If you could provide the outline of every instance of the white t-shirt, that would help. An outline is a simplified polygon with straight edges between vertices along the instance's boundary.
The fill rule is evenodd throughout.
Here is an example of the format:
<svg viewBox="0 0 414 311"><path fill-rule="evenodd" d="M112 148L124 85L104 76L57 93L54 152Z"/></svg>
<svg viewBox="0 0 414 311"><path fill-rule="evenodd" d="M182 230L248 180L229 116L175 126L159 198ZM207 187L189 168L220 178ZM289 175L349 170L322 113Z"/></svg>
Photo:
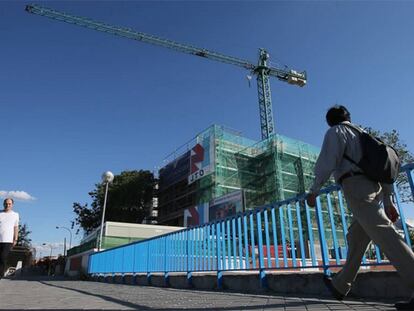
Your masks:
<svg viewBox="0 0 414 311"><path fill-rule="evenodd" d="M19 225L19 215L17 212L11 211L7 212L1 211L0 214L0 243L13 243L14 233L14 227Z"/></svg>

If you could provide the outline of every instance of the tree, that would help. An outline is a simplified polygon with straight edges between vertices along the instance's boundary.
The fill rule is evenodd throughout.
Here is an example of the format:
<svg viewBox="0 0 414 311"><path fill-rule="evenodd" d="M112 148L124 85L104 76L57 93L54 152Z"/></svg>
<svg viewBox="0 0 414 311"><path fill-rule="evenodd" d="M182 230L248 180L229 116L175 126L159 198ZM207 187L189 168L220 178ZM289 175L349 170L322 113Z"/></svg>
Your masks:
<svg viewBox="0 0 414 311"><path fill-rule="evenodd" d="M381 132L368 127L364 129L376 137L380 138L383 142L393 147L397 152L401 160L402 164L410 163L414 162L414 157L412 153L408 149L407 145L401 140L398 132L394 129L390 132ZM410 188L407 175L404 173L400 174L396 182L399 191L401 202L414 202L413 195Z"/></svg>
<svg viewBox="0 0 414 311"><path fill-rule="evenodd" d="M28 230L28 228L27 224L22 224L24 225L19 224L18 237L18 239L16 245L20 246L29 247L31 246L31 241L32 241L29 237L29 236L31 233L32 232Z"/></svg>
<svg viewBox="0 0 414 311"><path fill-rule="evenodd" d="M135 223L141 223L146 216L148 216L152 206L152 202L154 195L154 188L156 181L151 171L144 170L134 171L125 171L114 177L114 181L109 185L105 217L105 221L111 221ZM92 202L89 208L88 203L82 204L75 202L73 204L73 211L77 215L73 223L78 225L88 234L96 228L100 226L105 190L105 185L100 184L96 184L94 190L88 193L92 197Z"/></svg>

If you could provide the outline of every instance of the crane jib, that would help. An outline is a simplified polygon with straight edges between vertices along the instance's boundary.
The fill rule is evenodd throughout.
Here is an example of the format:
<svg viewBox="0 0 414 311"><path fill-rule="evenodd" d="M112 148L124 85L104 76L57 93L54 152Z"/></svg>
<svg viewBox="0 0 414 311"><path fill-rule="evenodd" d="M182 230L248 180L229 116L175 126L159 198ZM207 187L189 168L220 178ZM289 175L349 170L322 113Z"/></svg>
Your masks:
<svg viewBox="0 0 414 311"><path fill-rule="evenodd" d="M284 82L302 87L306 85L307 79L306 71L300 72L286 68L279 68L266 66L270 55L263 49L259 49L259 63L256 67L252 62L205 49L196 47L151 35L135 31L131 29L110 25L92 20L87 18L74 16L69 14L31 4L26 6L25 10L30 13L35 14L68 23L73 24L98 31L116 35L122 37L160 46L181 52L241 67L246 69L257 76L260 115L262 138L266 140L274 131L270 86L268 77L272 76Z"/></svg>

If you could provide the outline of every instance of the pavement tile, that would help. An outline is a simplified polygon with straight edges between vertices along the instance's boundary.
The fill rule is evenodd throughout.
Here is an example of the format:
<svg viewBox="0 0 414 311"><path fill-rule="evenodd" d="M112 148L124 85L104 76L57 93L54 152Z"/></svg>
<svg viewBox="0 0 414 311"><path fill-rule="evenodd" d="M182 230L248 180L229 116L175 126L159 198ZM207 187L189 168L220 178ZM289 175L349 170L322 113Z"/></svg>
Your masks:
<svg viewBox="0 0 414 311"><path fill-rule="evenodd" d="M34 309L41 310L155 310L171 311L176 310L215 310L220 311L245 310L258 311L263 310L268 311L272 310L283 311L339 311L356 310L360 311L377 310L394 310L391 304L367 302L360 300L347 300L340 302L330 299L315 297L298 297L279 295L258 295L229 292L190 290L167 288L161 288L145 286L135 286L95 282L46 279L17 280L10 280L4 279L0 281L0 310Z"/></svg>

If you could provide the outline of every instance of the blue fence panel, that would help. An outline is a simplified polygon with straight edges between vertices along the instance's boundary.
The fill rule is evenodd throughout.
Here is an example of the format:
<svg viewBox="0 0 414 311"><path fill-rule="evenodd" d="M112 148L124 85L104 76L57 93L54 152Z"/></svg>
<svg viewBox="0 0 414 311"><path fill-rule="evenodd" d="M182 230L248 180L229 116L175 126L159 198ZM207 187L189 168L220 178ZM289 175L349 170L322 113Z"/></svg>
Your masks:
<svg viewBox="0 0 414 311"><path fill-rule="evenodd" d="M120 272L127 273L132 272L134 269L134 263L135 259L134 255L134 249L133 245L129 245L125 247L124 246L123 262L122 271Z"/></svg>
<svg viewBox="0 0 414 311"><path fill-rule="evenodd" d="M88 270L90 274L140 273L163 272L167 278L168 272L186 272L190 278L193 271L218 271L217 276L221 280L221 272L227 270L253 270L260 271L260 280L265 284L265 269L319 268L329 274L329 268L343 264L347 248L347 233L348 221L352 216L347 209L340 186L332 186L322 190L317 199L317 208L311 208L305 203L303 195L271 206L264 206L253 211L247 211L232 217L196 227L186 229L161 236L98 252L90 256ZM363 264L370 265L386 264L379 248L374 245L363 258ZM402 228L407 245L412 246L397 186L394 185L396 201L402 222ZM412 194L414 190L413 177L414 163L403 167L402 174L406 174Z"/></svg>

